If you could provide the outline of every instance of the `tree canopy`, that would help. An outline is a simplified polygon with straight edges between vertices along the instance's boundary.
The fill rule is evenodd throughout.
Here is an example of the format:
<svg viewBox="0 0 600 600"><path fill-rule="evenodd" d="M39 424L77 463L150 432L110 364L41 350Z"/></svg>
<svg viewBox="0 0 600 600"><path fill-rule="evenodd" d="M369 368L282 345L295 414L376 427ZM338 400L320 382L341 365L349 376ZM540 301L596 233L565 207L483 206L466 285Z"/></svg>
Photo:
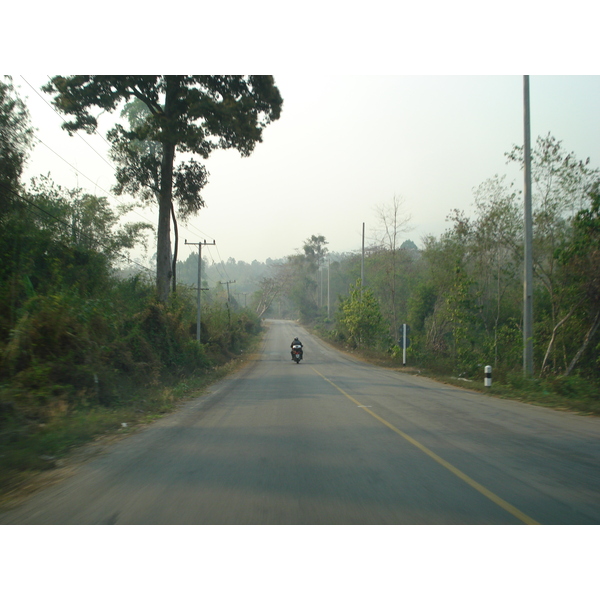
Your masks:
<svg viewBox="0 0 600 600"><path fill-rule="evenodd" d="M18 96L10 78L5 77L4 80L0 80L0 206L1 218L7 214L7 206L12 200L11 191L15 190L19 183L28 153L32 146L33 132L30 122L29 113L25 104Z"/></svg>
<svg viewBox="0 0 600 600"><path fill-rule="evenodd" d="M168 297L172 275L170 221L173 211L173 199L179 201L181 214L184 218L196 213L203 205L200 191L206 183L206 170L192 157L175 166L176 153L198 155L205 159L215 150L234 148L243 156L249 156L262 138L262 131L270 123L280 117L283 101L272 76L206 76L160 75L56 76L42 89L55 96L53 102L58 110L74 118L62 125L70 134L80 129L92 134L99 124L91 110L96 107L111 112L126 102L136 99L145 105L146 111L138 111L129 121L129 130L118 124L109 135L113 144L113 157L117 162L117 185L124 192L142 193L149 188L154 192L160 205L157 234L157 291L159 300L165 301Z"/></svg>

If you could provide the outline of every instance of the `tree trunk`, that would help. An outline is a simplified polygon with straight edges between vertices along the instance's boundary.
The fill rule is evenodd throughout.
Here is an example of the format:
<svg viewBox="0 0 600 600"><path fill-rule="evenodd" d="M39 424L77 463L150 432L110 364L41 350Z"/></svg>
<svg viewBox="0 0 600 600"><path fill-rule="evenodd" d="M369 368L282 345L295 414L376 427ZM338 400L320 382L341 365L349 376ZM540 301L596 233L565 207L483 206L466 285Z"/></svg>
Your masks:
<svg viewBox="0 0 600 600"><path fill-rule="evenodd" d="M572 307L568 313L559 323L554 326L551 338L545 354L540 372L540 375L543 375L551 350L553 347L558 329L572 316L581 303L581 300L574 305Z"/></svg>
<svg viewBox="0 0 600 600"><path fill-rule="evenodd" d="M392 311L393 333L392 339L397 340L399 331L398 327L398 323L396 305L396 258L397 260L395 244L396 245L395 235L394 240L391 258L392 258L392 273L391 278L392 286L391 290L392 300Z"/></svg>
<svg viewBox="0 0 600 600"><path fill-rule="evenodd" d="M596 316L590 328L587 333L581 346L565 372L565 376L569 376L577 363L585 351L590 341L594 335L600 324L600 310L596 315Z"/></svg>
<svg viewBox="0 0 600 600"><path fill-rule="evenodd" d="M173 293L176 293L176 270L178 251L178 229L174 207L171 201L171 214L173 223L174 233L174 247L172 265L172 289Z"/></svg>
<svg viewBox="0 0 600 600"><path fill-rule="evenodd" d="M159 301L165 303L168 299L170 288L170 283L172 275L172 264L170 234L170 199L166 202L165 197L168 193L161 184L157 238L157 296Z"/></svg>
<svg viewBox="0 0 600 600"><path fill-rule="evenodd" d="M173 172L175 153L175 145L170 129L174 126L171 121L173 110L173 105L179 90L180 84L177 77L166 76L167 86L165 98L163 136L162 144L163 148L161 171L157 241L157 297L160 302L166 302L168 299L172 274L172 260L171 251L170 228L172 201Z"/></svg>

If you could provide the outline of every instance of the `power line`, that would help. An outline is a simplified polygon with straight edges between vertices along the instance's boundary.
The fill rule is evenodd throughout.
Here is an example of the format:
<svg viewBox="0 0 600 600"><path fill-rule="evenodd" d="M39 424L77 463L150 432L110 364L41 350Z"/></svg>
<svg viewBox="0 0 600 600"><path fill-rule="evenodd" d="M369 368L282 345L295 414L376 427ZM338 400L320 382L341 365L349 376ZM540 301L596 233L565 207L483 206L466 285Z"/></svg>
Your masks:
<svg viewBox="0 0 600 600"><path fill-rule="evenodd" d="M219 267L219 263L215 261L209 248L207 248L208 252L213 264L217 270L218 273L221 278L227 279L227 277L223 275L223 273Z"/></svg>
<svg viewBox="0 0 600 600"><path fill-rule="evenodd" d="M118 202L120 202L117 199L104 189L82 172L70 163L63 157L59 153L54 150L36 135L32 134L35 139L52 152L59 158L62 160L75 171L84 177L89 181L96 187ZM114 167L110 166L114 171Z"/></svg>
<svg viewBox="0 0 600 600"><path fill-rule="evenodd" d="M185 230L186 228L189 233L197 233L195 234L200 235L204 238L211 238L212 237L194 225L190 223L187 223L187 226L190 227L196 231L194 232L193 232L188 229L187 228L185 224L180 227Z"/></svg>
<svg viewBox="0 0 600 600"><path fill-rule="evenodd" d="M120 208L124 208L124 203L100 186L84 173L74 166L67 160L36 135L32 134L34 138L64 162L72 169L94 185L95 188L100 190L110 198L115 201ZM21 75L23 80L49 108L65 122L67 122L65 118L38 92L35 87L31 84ZM208 238L212 237L201 230L189 222L186 227L183 223L178 226L183 230L193 235L199 234ZM74 133L89 147L116 173L117 171L114 165L109 162L99 153L77 132ZM143 215L130 208L130 212L136 215L154 226L155 223ZM96 128L93 134L100 137L110 147L110 143L100 134ZM222 259L219 252L219 257L222 263ZM187 227L191 227L195 232ZM228 277L227 273L225 272L226 277ZM153 207L148 207L152 210Z"/></svg>
<svg viewBox="0 0 600 600"><path fill-rule="evenodd" d="M35 139L52 152L76 172L80 174L98 189L103 192L109 197L117 202L119 208L123 208L125 204L109 192L100 186L81 171L74 166L37 136L32 134ZM131 212L154 226L154 222L143 215L132 209ZM195 234L184 225L180 225L180 228L187 231L191 234ZM198 232L201 230L196 228ZM114 167L110 166L116 171ZM152 210L152 205L150 208Z"/></svg>
<svg viewBox="0 0 600 600"><path fill-rule="evenodd" d="M85 174L70 163L66 159L53 149L36 135L32 134L34 138L64 162L76 172L92 183L94 187L105 193L110 198L116 201L120 209L126 207L124 203L100 186ZM143 215L134 210L131 210L132 213L145 220L154 226L154 222Z"/></svg>
<svg viewBox="0 0 600 600"><path fill-rule="evenodd" d="M230 287L229 289L230 284L233 284L237 282L235 280L229 281L230 280L226 281L219 281L220 284L223 284L227 286L227 294L228 302L231 302Z"/></svg>
<svg viewBox="0 0 600 600"><path fill-rule="evenodd" d="M220 261L223 266L223 270L225 273L227 279L229 279L229 276L225 268L225 264L220 254L219 248L217 245L216 248Z"/></svg>
<svg viewBox="0 0 600 600"><path fill-rule="evenodd" d="M36 94L41 100L55 112L65 123L67 122L65 118L42 96L36 88L34 88L21 74L20 78L21 77L25 82ZM99 156L103 160L112 167L91 145L79 134L79 131L74 133ZM110 142L99 133L96 127L95 135L98 135L106 144L110 146ZM49 79L51 77L45 76Z"/></svg>

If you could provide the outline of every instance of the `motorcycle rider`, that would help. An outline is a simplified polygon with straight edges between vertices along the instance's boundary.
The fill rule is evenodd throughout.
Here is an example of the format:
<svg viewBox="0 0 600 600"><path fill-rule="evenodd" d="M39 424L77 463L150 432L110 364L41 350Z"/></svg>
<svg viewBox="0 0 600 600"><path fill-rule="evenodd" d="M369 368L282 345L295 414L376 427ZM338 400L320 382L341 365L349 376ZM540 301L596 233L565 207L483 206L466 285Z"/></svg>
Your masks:
<svg viewBox="0 0 600 600"><path fill-rule="evenodd" d="M292 361L294 356L293 347L296 346L300 346L300 353L302 358L303 356L303 349L302 351L303 346L298 337L295 337L290 346L292 349L291 353L292 357Z"/></svg>

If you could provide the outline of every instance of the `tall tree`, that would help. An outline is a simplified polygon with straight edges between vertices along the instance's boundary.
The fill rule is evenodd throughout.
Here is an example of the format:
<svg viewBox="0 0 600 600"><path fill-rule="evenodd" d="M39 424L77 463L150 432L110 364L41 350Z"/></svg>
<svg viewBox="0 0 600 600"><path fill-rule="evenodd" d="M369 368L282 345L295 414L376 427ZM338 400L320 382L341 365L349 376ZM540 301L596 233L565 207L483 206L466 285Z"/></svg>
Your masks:
<svg viewBox="0 0 600 600"><path fill-rule="evenodd" d="M455 210L447 219L453 222L453 227L440 236L439 241L431 236L425 237L423 256L428 266L428 283L433 289L421 289L422 297L433 311L424 319L424 334L426 350L434 355L451 358L454 369L465 371L472 363L473 340L477 339L476 331L478 324L478 300L479 292L471 271L472 256L470 252L470 241L473 230L473 222L461 211Z"/></svg>
<svg viewBox="0 0 600 600"><path fill-rule="evenodd" d="M571 233L571 226L576 214L589 205L589 195L600 176L600 169L590 167L590 159L581 162L573 153L567 154L559 141L549 134L544 138L539 137L532 151L533 199L533 235L533 260L534 276L542 285L546 293L548 309L537 310L544 318L536 317L537 326L542 339L546 336L549 340L542 365L552 362L553 370L557 371L559 360L564 361L564 351L562 358L556 351L556 339L558 331L564 328L574 314L572 310L574 301L570 287L565 284L563 271L558 259L560 249L567 244ZM507 154L509 161L523 164L523 147L514 146L511 152Z"/></svg>
<svg viewBox="0 0 600 600"><path fill-rule="evenodd" d="M151 202L154 198L160 205L162 146L160 142L145 138L145 134L151 115L149 108L139 99L135 98L125 106L120 115L128 120L129 130L118 124L107 135L112 144L110 156L117 166L116 175L117 183L112 190L118 195L129 193L145 202ZM196 165L193 190L184 184L178 185L182 181L176 169L173 191L173 199L178 201L179 217L185 222L198 209L204 205L200 192L208 181L206 169L203 165ZM172 290L176 291L176 273L179 237L174 202L171 201L171 216L174 233L174 248L172 260ZM185 167L190 167L189 162Z"/></svg>
<svg viewBox="0 0 600 600"><path fill-rule="evenodd" d="M160 301L167 301L172 274L170 226L173 210L173 198L179 201L180 213L195 214L204 204L199 192L206 183L205 167L192 158L175 166L176 153L198 155L205 159L216 149L236 148L243 156L249 156L262 138L263 129L280 116L283 101L272 76L241 76L127 75L123 76L56 76L42 89L55 96L53 103L61 112L73 116L73 120L65 122L63 126L69 133L82 129L91 134L97 129L97 119L91 112L94 107L113 112L124 102L137 99L147 107L149 114L130 121L130 128L117 127L111 136L118 152L126 152L131 142L134 153L119 163L118 185L135 190L136 184L143 177L142 187L154 177L153 185L157 185L159 210L157 234L157 293ZM148 156L140 150L140 143L155 142L160 144L160 153ZM147 158L145 166L138 164Z"/></svg>
<svg viewBox="0 0 600 600"><path fill-rule="evenodd" d="M0 82L0 221L8 215L8 207L14 198L10 193L16 191L24 167L28 152L32 146L33 132L27 107L18 95L10 77L5 77Z"/></svg>
<svg viewBox="0 0 600 600"><path fill-rule="evenodd" d="M311 270L314 274L314 305L318 308L322 303L320 299L318 290L320 289L322 294L322 283L319 282L319 273L323 264L328 251L326 247L328 244L324 235L313 235L306 240L303 246L304 254L304 261L310 274Z"/></svg>
<svg viewBox="0 0 600 600"><path fill-rule="evenodd" d="M362 288L361 281L357 280L351 289L349 297L342 299L339 306L338 315L338 322L348 333L350 339L355 347L374 347L383 333L382 318L378 301L370 288Z"/></svg>
<svg viewBox="0 0 600 600"><path fill-rule="evenodd" d="M573 227L573 235L567 246L558 253L559 261L564 265L572 280L578 299L572 306L567 316L570 317L581 305L582 309L582 325L579 329L578 349L565 370L565 375L570 375L590 344L600 325L600 179L594 186L589 195L591 200L590 207L579 211L574 220ZM600 343L596 349L595 363L592 368L597 371L600 361L598 357Z"/></svg>
<svg viewBox="0 0 600 600"><path fill-rule="evenodd" d="M315 271L318 270L320 264L328 251L325 245L328 245L325 236L321 235L317 236L313 235L305 241L303 248L306 259L313 265Z"/></svg>
<svg viewBox="0 0 600 600"><path fill-rule="evenodd" d="M27 219L23 214L25 208L18 196L21 192L20 180L29 151L32 146L33 132L27 107L18 94L10 77L2 77L0 81L0 316L0 339L6 330L13 326L19 293L23 230L26 228Z"/></svg>
<svg viewBox="0 0 600 600"><path fill-rule="evenodd" d="M517 194L512 185L506 186L504 177L496 176L482 183L475 191L475 218L472 223L468 240L470 254L469 267L480 292L478 300L479 315L489 341L488 345L494 356L494 365L498 366L501 352L499 346L499 331L509 317L519 319L522 293L521 277L523 258L522 219L521 210L517 201Z"/></svg>
<svg viewBox="0 0 600 600"><path fill-rule="evenodd" d="M275 265L273 268L273 276L260 278L259 289L255 294L256 298L256 313L260 318L268 311L272 304L284 291L289 283L291 272L282 265Z"/></svg>
<svg viewBox="0 0 600 600"><path fill-rule="evenodd" d="M383 267L385 275L385 286L389 295L390 333L394 339L398 332L397 279L399 256L399 236L410 230L411 215L406 211L405 202L401 197L394 195L393 199L389 204L376 207L376 212L379 223L378 241L382 249Z"/></svg>

